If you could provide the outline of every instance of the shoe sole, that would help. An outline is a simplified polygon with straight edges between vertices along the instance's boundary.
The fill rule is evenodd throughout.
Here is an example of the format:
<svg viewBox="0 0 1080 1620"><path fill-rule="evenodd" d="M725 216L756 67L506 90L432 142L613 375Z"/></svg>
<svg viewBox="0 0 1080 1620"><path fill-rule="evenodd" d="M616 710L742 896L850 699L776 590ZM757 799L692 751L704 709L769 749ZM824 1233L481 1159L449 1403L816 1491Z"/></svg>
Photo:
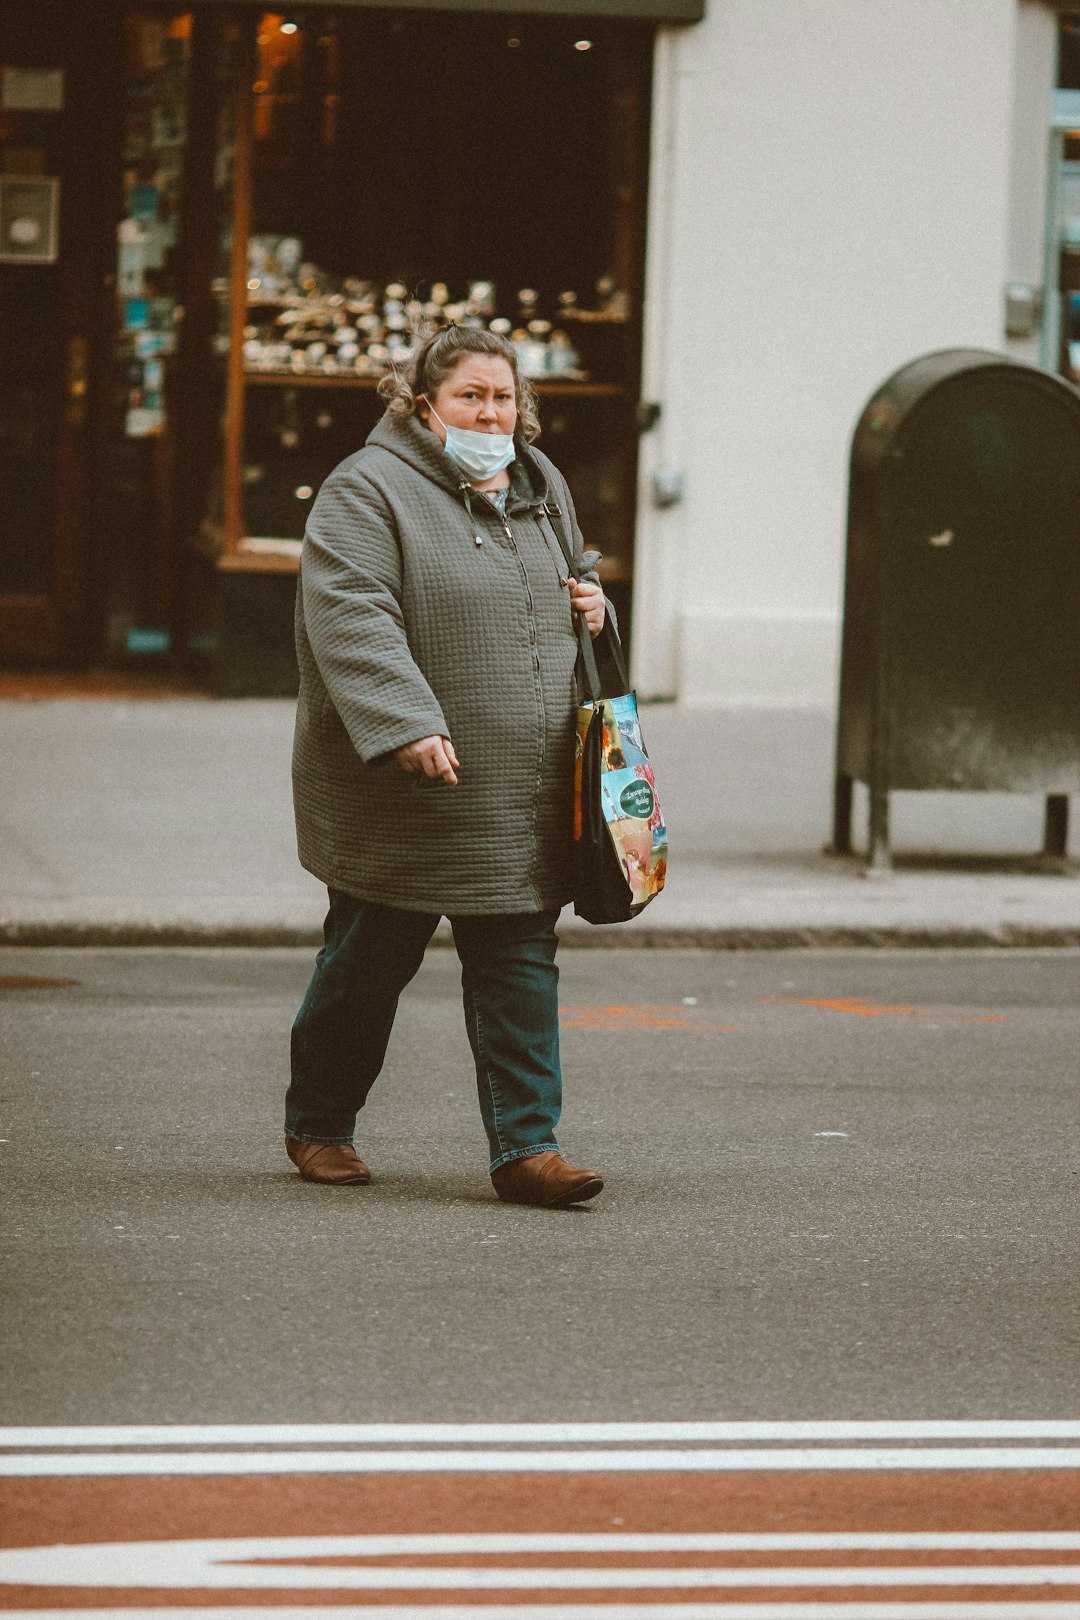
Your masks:
<svg viewBox="0 0 1080 1620"><path fill-rule="evenodd" d="M312 1183L327 1186L343 1186L370 1185L371 1179L370 1175L362 1175L345 1178L326 1178L304 1172L297 1167L300 1178Z"/></svg>
<svg viewBox="0 0 1080 1620"><path fill-rule="evenodd" d="M559 1194L548 1200L505 1194L496 1186L496 1194L501 1202L519 1206L558 1209L589 1200L601 1192L604 1186L603 1179L597 1176L583 1183L572 1191Z"/></svg>
<svg viewBox="0 0 1080 1620"><path fill-rule="evenodd" d="M343 1176L331 1178L327 1176L307 1176L302 1171L298 1171L301 1181L310 1181L315 1187L371 1187L371 1176Z"/></svg>
<svg viewBox="0 0 1080 1620"><path fill-rule="evenodd" d="M554 1209L565 1208L591 1199L598 1195L603 1189L604 1184L601 1178L595 1177L569 1193L564 1194L544 1203L541 1207Z"/></svg>

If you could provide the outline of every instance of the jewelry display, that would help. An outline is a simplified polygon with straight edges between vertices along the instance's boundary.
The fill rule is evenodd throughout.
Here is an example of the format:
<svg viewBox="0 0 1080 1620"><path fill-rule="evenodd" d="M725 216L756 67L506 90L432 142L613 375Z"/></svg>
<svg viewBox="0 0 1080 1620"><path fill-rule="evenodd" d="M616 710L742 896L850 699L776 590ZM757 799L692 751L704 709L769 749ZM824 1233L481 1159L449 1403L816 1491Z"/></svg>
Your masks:
<svg viewBox="0 0 1080 1620"><path fill-rule="evenodd" d="M452 324L487 328L514 343L522 373L532 380L587 381L590 375L564 323L624 322L628 319L627 298L609 276L596 284L596 308L582 308L576 290L559 292L549 319L542 312L540 292L530 287L516 293L517 322L499 313L496 285L489 279L469 281L459 299L445 280L412 290L399 280L384 285L351 276L338 280L304 259L299 238L257 235L250 238L247 320L242 338L246 371L277 374L380 377L389 364L404 364L432 332Z"/></svg>

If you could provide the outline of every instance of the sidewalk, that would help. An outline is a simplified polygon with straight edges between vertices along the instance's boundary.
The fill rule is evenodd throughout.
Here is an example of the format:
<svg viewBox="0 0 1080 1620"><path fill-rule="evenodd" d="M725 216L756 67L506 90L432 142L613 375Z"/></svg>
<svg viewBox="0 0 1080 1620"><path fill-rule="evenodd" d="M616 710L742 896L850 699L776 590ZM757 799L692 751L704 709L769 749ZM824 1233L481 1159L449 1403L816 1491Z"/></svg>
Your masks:
<svg viewBox="0 0 1080 1620"><path fill-rule="evenodd" d="M293 704L277 700L218 701L189 697L144 700L67 698L0 702L0 944L306 944L319 939L325 892L296 862L288 783ZM858 861L837 861L821 852L830 834L833 722L824 712L704 710L646 706L642 716L673 840L668 888L640 919L623 927L594 929L565 914L562 932L565 944L739 947L817 945L1080 945L1080 801L1072 800L1071 870L1053 875L1039 869L1043 806L1038 796L897 794L891 807L898 871L882 879L865 879ZM855 843L863 839L866 800L856 793Z"/></svg>

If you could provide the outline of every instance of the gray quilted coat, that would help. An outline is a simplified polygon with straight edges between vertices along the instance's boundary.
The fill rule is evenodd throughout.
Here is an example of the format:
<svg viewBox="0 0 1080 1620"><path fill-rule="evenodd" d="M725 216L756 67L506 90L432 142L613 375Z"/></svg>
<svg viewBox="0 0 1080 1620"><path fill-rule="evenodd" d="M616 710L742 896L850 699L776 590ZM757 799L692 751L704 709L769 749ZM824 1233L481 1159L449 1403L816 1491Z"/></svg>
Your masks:
<svg viewBox="0 0 1080 1620"><path fill-rule="evenodd" d="M519 443L505 523L484 496L469 491L435 435L416 419L384 416L363 447L329 474L312 509L302 552L296 614L300 688L293 757L294 800L300 862L322 882L356 896L408 910L450 914L525 913L560 906L571 897L569 844L574 746L575 645L563 553L542 505L552 499L563 509L576 551L582 544L566 482L546 456ZM450 736L460 762L457 788L404 773L392 750L431 733Z"/></svg>

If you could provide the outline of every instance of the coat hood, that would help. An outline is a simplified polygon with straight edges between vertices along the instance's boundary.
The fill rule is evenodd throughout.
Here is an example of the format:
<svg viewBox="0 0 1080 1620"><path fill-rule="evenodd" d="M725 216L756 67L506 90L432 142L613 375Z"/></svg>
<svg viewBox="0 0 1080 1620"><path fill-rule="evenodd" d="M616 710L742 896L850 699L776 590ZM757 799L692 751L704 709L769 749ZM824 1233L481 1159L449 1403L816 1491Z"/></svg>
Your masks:
<svg viewBox="0 0 1080 1620"><path fill-rule="evenodd" d="M414 415L396 416L387 411L369 435L366 445L389 451L422 475L445 489L458 493L471 492L471 486L447 455L438 437ZM516 459L509 467L511 481L508 511L520 511L542 505L551 498L548 477L539 459L517 434L515 440Z"/></svg>

